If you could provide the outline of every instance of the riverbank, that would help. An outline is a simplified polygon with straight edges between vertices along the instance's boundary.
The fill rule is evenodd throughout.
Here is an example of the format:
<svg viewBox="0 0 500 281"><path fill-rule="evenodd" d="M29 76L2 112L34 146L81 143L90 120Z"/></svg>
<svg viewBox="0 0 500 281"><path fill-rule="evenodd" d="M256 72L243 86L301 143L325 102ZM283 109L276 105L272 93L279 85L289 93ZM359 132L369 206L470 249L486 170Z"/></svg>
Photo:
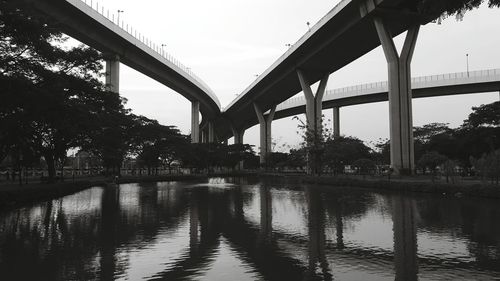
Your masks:
<svg viewBox="0 0 500 281"><path fill-rule="evenodd" d="M172 181L183 181L205 179L207 175L163 175L161 176L132 176L122 177L117 179L102 177L89 178L73 180L69 179L63 182L58 182L49 184L45 183L32 183L20 185L15 183L4 183L0 184L0 209L6 209L20 206L34 202L49 200L72 194L93 187L98 186L105 187L116 183L120 184L129 183Z"/></svg>
<svg viewBox="0 0 500 281"><path fill-rule="evenodd" d="M464 196L469 197L500 198L500 186L491 184L483 183L476 181L456 183L436 182L432 182L412 177L406 177L388 179L374 178L363 178L336 176L325 176L315 177L301 175L303 176L297 177L301 182L306 183L344 187L368 188L368 189L404 192L431 193L460 197Z"/></svg>

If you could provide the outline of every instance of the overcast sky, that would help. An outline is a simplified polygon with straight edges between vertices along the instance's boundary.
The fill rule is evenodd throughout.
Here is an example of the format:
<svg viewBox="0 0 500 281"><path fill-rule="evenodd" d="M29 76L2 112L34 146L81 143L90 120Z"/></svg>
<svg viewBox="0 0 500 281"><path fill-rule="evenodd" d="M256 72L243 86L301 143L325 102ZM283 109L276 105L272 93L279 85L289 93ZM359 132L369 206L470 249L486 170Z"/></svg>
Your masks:
<svg viewBox="0 0 500 281"><path fill-rule="evenodd" d="M165 50L189 67L213 89L224 108L255 79L255 75L263 72L282 54L287 50L286 44L294 44L308 29L306 22L314 24L339 2L328 0L256 0L250 1L228 0L166 0L162 1L103 0L98 2L112 12L124 10L119 17L158 44L166 44ZM469 53L469 70L500 68L500 9L490 9L484 6L477 10L467 13L462 22L450 17L440 25L431 23L421 28L412 64L412 76L417 76L466 71L466 54ZM162 124L178 126L184 134L190 131L190 103L177 93L131 69L121 65L120 93L129 100L127 106L137 114L156 119ZM452 127L458 127L471 111L471 107L499 100L499 92L446 97L419 99L413 101L414 125L419 126L432 122L450 123ZM341 108L341 133L347 135L354 136L366 141L374 141L380 138L389 138L388 107L387 102ZM328 89L387 80L387 65L380 47L330 76ZM281 147L285 144L294 147L301 138L296 134L297 122L289 118L273 121L273 138ZM256 125L245 133L244 142L257 145L258 141L258 129ZM331 119L332 110L323 110L326 119ZM402 44L403 37L399 36L396 43Z"/></svg>

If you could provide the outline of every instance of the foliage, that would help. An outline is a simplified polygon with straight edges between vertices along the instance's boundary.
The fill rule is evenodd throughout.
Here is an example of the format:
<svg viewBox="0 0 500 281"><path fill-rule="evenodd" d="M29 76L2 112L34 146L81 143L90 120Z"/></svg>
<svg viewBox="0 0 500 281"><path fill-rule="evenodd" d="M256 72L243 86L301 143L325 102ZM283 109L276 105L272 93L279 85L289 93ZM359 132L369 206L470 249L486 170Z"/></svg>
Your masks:
<svg viewBox="0 0 500 281"><path fill-rule="evenodd" d="M376 169L376 165L374 161L370 160L371 159L361 158L363 159L359 159L353 162L353 166L356 167L359 174L364 175L370 174L374 173Z"/></svg>
<svg viewBox="0 0 500 281"><path fill-rule="evenodd" d="M452 130L447 126L450 124L444 123L431 123L425 125L421 127L414 127L413 132L414 130L414 135L415 141L418 141L422 143L422 144L426 144L430 142L432 138L438 135L449 133Z"/></svg>
<svg viewBox="0 0 500 281"><path fill-rule="evenodd" d="M469 115L468 119L464 121L464 127L470 128L485 127L496 127L500 126L500 101L498 101L493 103L485 105L482 105L478 107L473 107L473 112Z"/></svg>
<svg viewBox="0 0 500 281"><path fill-rule="evenodd" d="M442 0L438 1L432 0L414 0L410 2L413 2L419 12L423 14L435 15L440 20L449 16L454 16L458 19L462 19L465 13L474 9L478 8L482 3L487 2L490 8L496 7L500 7L500 0Z"/></svg>
<svg viewBox="0 0 500 281"><path fill-rule="evenodd" d="M3 129L0 135L0 157L4 157L8 154L18 158L17 163L23 158L23 165L29 165L26 159L35 160L42 155L48 166L49 176L52 180L55 175L55 162L64 163L68 149L79 146L88 138L88 132L92 131L96 125L95 120L99 114L105 110L108 103L115 103L118 107L122 105L118 95L105 92L96 75L102 68L99 53L92 49L82 46L70 48L61 47L67 38L58 31L57 25L49 19L34 13L20 4L7 1L0 1L0 85L2 89L2 102L0 106L0 125Z"/></svg>
<svg viewBox="0 0 500 281"><path fill-rule="evenodd" d="M324 151L325 140L329 137L329 132L323 129L325 126L321 126L321 130L318 132L312 129L304 122L296 116L292 118L300 123L298 125L299 133L303 139L301 146L305 149L308 172L314 175L317 175L321 173L323 164L323 159L322 155Z"/></svg>
<svg viewBox="0 0 500 281"><path fill-rule="evenodd" d="M137 155L137 160L148 168L148 174L154 172L156 173L158 167L162 166L170 169L173 162L180 159L181 152L184 151L184 147L189 145L189 139L187 136L181 135L179 130L173 126L166 126L159 124L157 120L152 120L142 116L135 116L135 124L131 130L131 134L133 137L131 148Z"/></svg>
<svg viewBox="0 0 500 281"><path fill-rule="evenodd" d="M254 160L255 156L252 146L247 144L237 144L229 145L217 143L197 143L195 144L189 144L186 150L182 153L181 158L184 166L199 169L205 169L210 170L217 167L219 168L223 167L234 170L238 167L240 162L251 162Z"/></svg>
<svg viewBox="0 0 500 281"><path fill-rule="evenodd" d="M356 160L361 159L368 159L372 158L371 149L367 146L360 140L353 137L348 137L343 136L339 137L326 139L325 148L323 156L326 165L331 169L337 172L342 172L345 165L352 165Z"/></svg>
<svg viewBox="0 0 500 281"><path fill-rule="evenodd" d="M425 171L426 168L430 169L434 174L435 172L437 167L442 164L446 161L448 160L447 157L434 151L430 151L421 156L417 163L417 166L421 168Z"/></svg>
<svg viewBox="0 0 500 281"><path fill-rule="evenodd" d="M456 172L457 162L449 159L442 164L442 168L443 172L446 177L446 182L448 183L451 177L452 184L453 183L455 183L455 177L457 173Z"/></svg>
<svg viewBox="0 0 500 281"><path fill-rule="evenodd" d="M471 161L474 167L482 178L485 179L489 178L493 182L499 183L500 175L500 150L496 150L488 154L484 154L481 158L477 159L472 158Z"/></svg>

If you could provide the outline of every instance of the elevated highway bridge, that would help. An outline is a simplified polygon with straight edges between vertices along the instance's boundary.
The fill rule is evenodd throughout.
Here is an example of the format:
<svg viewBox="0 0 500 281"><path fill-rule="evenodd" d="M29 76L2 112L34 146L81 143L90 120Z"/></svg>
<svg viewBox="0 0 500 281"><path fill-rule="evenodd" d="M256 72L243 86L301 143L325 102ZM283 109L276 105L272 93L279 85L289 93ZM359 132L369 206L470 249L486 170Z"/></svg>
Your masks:
<svg viewBox="0 0 500 281"><path fill-rule="evenodd" d="M418 77L412 78L412 98L423 98L452 95L471 94L500 91L500 69L490 69L486 70L443 74ZM322 109L328 109L333 108L334 134L340 135L339 114L340 107L377 102L388 101L388 82L384 81L329 90L326 91L322 104ZM306 101L304 97L295 97L277 105L274 117L275 120L303 113L305 112L306 105Z"/></svg>
<svg viewBox="0 0 500 281"><path fill-rule="evenodd" d="M454 82L452 78L439 80L449 84L433 86L430 80L427 86L421 87L419 81L411 80L411 62L420 27L438 17L444 11L422 8L417 1L403 0L342 0L307 32L222 111L217 97L209 87L185 66L135 30L110 16L104 8L91 0L20 0L59 21L64 32L82 42L106 54L106 83L109 90L119 92L119 61L173 89L192 102L191 121L191 142L225 140L234 135L235 143L242 143L244 131L255 124L260 124L260 148L261 164L265 163L266 157L271 151L271 123L274 118L280 118L306 111L308 129L316 136L321 127L321 112L323 107L333 107L338 121L338 108L347 105L389 100L391 154L391 165L396 173L413 173L414 161L412 110L412 97L421 97L500 90L493 81L475 83L463 77ZM326 93L326 87L330 75L381 45L387 61L388 82L380 84L370 84L342 92ZM407 31L402 51L398 52L392 38ZM303 102L293 101L280 105L300 92L304 93ZM315 94L310 87L318 81L319 86ZM201 125L199 118L200 111L203 117Z"/></svg>
<svg viewBox="0 0 500 281"><path fill-rule="evenodd" d="M198 77L189 69L172 56L164 52L161 46L153 43L138 32L125 24L103 7L99 5L97 1L87 0L19 0L24 2L59 22L64 33L103 53L106 58L106 84L108 89L115 92L119 92L120 62L172 89L192 102L193 119L192 124L192 138L195 143L199 140L199 111L205 119L210 120L219 116L221 107L218 98L205 82Z"/></svg>

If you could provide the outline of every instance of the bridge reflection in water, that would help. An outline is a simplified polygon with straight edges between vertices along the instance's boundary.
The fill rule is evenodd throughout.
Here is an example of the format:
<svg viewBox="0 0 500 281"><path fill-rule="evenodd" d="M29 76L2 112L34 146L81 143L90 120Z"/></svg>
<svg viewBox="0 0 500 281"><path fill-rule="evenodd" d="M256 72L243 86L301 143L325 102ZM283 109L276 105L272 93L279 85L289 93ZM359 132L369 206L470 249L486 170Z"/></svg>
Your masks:
<svg viewBox="0 0 500 281"><path fill-rule="evenodd" d="M326 189L315 186L219 179L208 183L184 183L130 184L106 188L95 188L56 200L0 213L0 275L3 280L232 280L431 280L453 279L490 280L500 275L500 213L497 200L448 198L426 195L380 194L354 189Z"/></svg>

